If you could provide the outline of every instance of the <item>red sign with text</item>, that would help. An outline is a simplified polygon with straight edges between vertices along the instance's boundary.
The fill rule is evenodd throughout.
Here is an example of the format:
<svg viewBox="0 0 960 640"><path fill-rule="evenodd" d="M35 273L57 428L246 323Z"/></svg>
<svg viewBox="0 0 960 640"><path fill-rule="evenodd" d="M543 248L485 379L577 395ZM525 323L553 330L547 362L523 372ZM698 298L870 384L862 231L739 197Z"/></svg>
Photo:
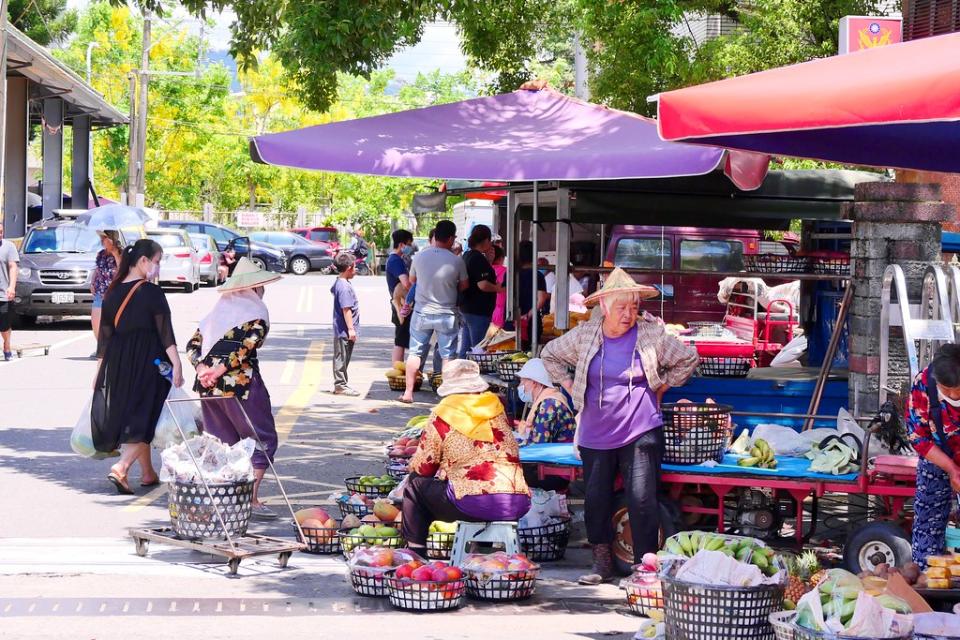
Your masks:
<svg viewBox="0 0 960 640"><path fill-rule="evenodd" d="M840 24L839 53L842 54L859 51L902 42L902 18L851 16L846 16L841 19Z"/></svg>

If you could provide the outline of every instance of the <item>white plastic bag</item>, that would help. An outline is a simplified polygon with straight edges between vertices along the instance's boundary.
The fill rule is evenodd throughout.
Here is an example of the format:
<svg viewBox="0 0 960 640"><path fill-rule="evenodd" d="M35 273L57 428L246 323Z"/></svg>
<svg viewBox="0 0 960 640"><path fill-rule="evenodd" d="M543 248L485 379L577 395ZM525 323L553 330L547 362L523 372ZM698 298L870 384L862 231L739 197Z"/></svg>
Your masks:
<svg viewBox="0 0 960 640"><path fill-rule="evenodd" d="M758 299L762 299L767 290L767 286L763 280L759 278L728 277L721 280L718 286L718 301L726 305L734 287L741 282L747 284L747 286L756 292Z"/></svg>
<svg viewBox="0 0 960 640"><path fill-rule="evenodd" d="M792 281L786 283L774 286L767 289L760 294L759 299L760 304L770 313L788 313L788 308L781 303L773 304L775 300L785 300L792 305L792 311L795 316L799 311L800 291L800 281Z"/></svg>
<svg viewBox="0 0 960 640"><path fill-rule="evenodd" d="M841 407L838 412L837 427L838 431L841 435L850 433L856 436L862 444L866 442L866 432L846 409ZM870 439L869 451L867 453L868 458L880 455L888 455L892 452L880 442L876 437Z"/></svg>
<svg viewBox="0 0 960 640"><path fill-rule="evenodd" d="M777 455L797 457L804 456L811 448L811 442L805 438L799 433L791 428L775 424L760 424L755 427L752 433L752 443L761 438L766 441Z"/></svg>
<svg viewBox="0 0 960 640"><path fill-rule="evenodd" d="M807 337L801 335L793 339L784 346L771 361L770 367L780 367L791 366L798 361L801 356L807 351Z"/></svg>
<svg viewBox="0 0 960 640"><path fill-rule="evenodd" d="M153 448L162 451L170 446L181 443L183 439L177 427L177 421L184 432L187 440L199 434L198 422L201 422L199 403L176 402L171 404L165 403L159 418L152 443ZM191 397L181 388L171 387L167 400L177 400L188 399Z"/></svg>
<svg viewBox="0 0 960 640"><path fill-rule="evenodd" d="M92 397L85 405L72 431L70 439L70 444L73 451L79 455L87 458L96 459L104 459L119 456L119 451L115 451L107 453L97 451L92 440L92 426L91 419Z"/></svg>

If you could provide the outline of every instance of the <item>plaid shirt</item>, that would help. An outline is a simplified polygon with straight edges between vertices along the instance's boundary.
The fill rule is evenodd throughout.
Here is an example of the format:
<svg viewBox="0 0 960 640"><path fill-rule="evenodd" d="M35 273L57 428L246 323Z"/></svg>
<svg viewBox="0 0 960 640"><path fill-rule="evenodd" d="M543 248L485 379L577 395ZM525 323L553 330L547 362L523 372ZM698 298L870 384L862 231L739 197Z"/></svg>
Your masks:
<svg viewBox="0 0 960 640"><path fill-rule="evenodd" d="M930 416L928 393L927 395L929 367L918 374L914 380L906 409L906 426L910 443L919 455L925 458L933 447L937 446L946 453L945 449L935 436L936 428ZM944 434L954 462L960 465L960 409L951 406L941 400L941 412Z"/></svg>
<svg viewBox="0 0 960 640"><path fill-rule="evenodd" d="M640 320L637 325L637 348L650 389L655 392L665 384L674 387L683 385L694 372L699 362L699 357L695 347L686 345L676 338L667 334L662 324ZM540 355L552 380L559 383L570 378L568 368L575 367L572 394L576 408L582 411L586 390L589 365L599 350L603 338L602 329L602 315L579 325L564 335L547 343Z"/></svg>

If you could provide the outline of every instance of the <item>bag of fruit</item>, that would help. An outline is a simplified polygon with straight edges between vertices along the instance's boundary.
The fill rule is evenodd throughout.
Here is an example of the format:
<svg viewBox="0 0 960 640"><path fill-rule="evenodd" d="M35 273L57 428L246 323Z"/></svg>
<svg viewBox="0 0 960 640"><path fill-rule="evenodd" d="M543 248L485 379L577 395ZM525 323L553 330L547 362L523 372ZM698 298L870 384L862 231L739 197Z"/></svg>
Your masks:
<svg viewBox="0 0 960 640"><path fill-rule="evenodd" d="M355 549L347 562L351 584L358 595L374 597L386 597L388 592L385 576L388 571L415 561L425 565L424 559L414 552L408 549L397 549L375 546L360 546Z"/></svg>

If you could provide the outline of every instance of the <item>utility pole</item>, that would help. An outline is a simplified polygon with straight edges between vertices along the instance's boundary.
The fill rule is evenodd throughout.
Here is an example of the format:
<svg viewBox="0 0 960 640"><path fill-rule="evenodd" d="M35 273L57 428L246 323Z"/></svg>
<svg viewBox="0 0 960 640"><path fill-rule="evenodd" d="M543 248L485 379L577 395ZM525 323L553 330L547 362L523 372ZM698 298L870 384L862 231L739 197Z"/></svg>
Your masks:
<svg viewBox="0 0 960 640"><path fill-rule="evenodd" d="M5 170L5 142L7 94L7 35L8 13L8 0L0 0L0 223L4 222Z"/></svg>
<svg viewBox="0 0 960 640"><path fill-rule="evenodd" d="M135 206L137 190L137 137L138 122L136 117L137 111L137 73L131 70L128 74L129 86L129 120L128 131L129 135L128 150L128 169L127 182L126 205Z"/></svg>
<svg viewBox="0 0 960 640"><path fill-rule="evenodd" d="M587 69L587 59L585 50L582 43L582 35L579 31L574 34L573 46L574 50L575 97L584 100L589 100L589 95Z"/></svg>
<svg viewBox="0 0 960 640"><path fill-rule="evenodd" d="M151 19L148 13L144 13L142 48L141 62L139 72L139 103L137 109L137 175L135 200L129 204L144 207L145 181L145 158L147 131L148 92L149 78L149 58L151 34Z"/></svg>

